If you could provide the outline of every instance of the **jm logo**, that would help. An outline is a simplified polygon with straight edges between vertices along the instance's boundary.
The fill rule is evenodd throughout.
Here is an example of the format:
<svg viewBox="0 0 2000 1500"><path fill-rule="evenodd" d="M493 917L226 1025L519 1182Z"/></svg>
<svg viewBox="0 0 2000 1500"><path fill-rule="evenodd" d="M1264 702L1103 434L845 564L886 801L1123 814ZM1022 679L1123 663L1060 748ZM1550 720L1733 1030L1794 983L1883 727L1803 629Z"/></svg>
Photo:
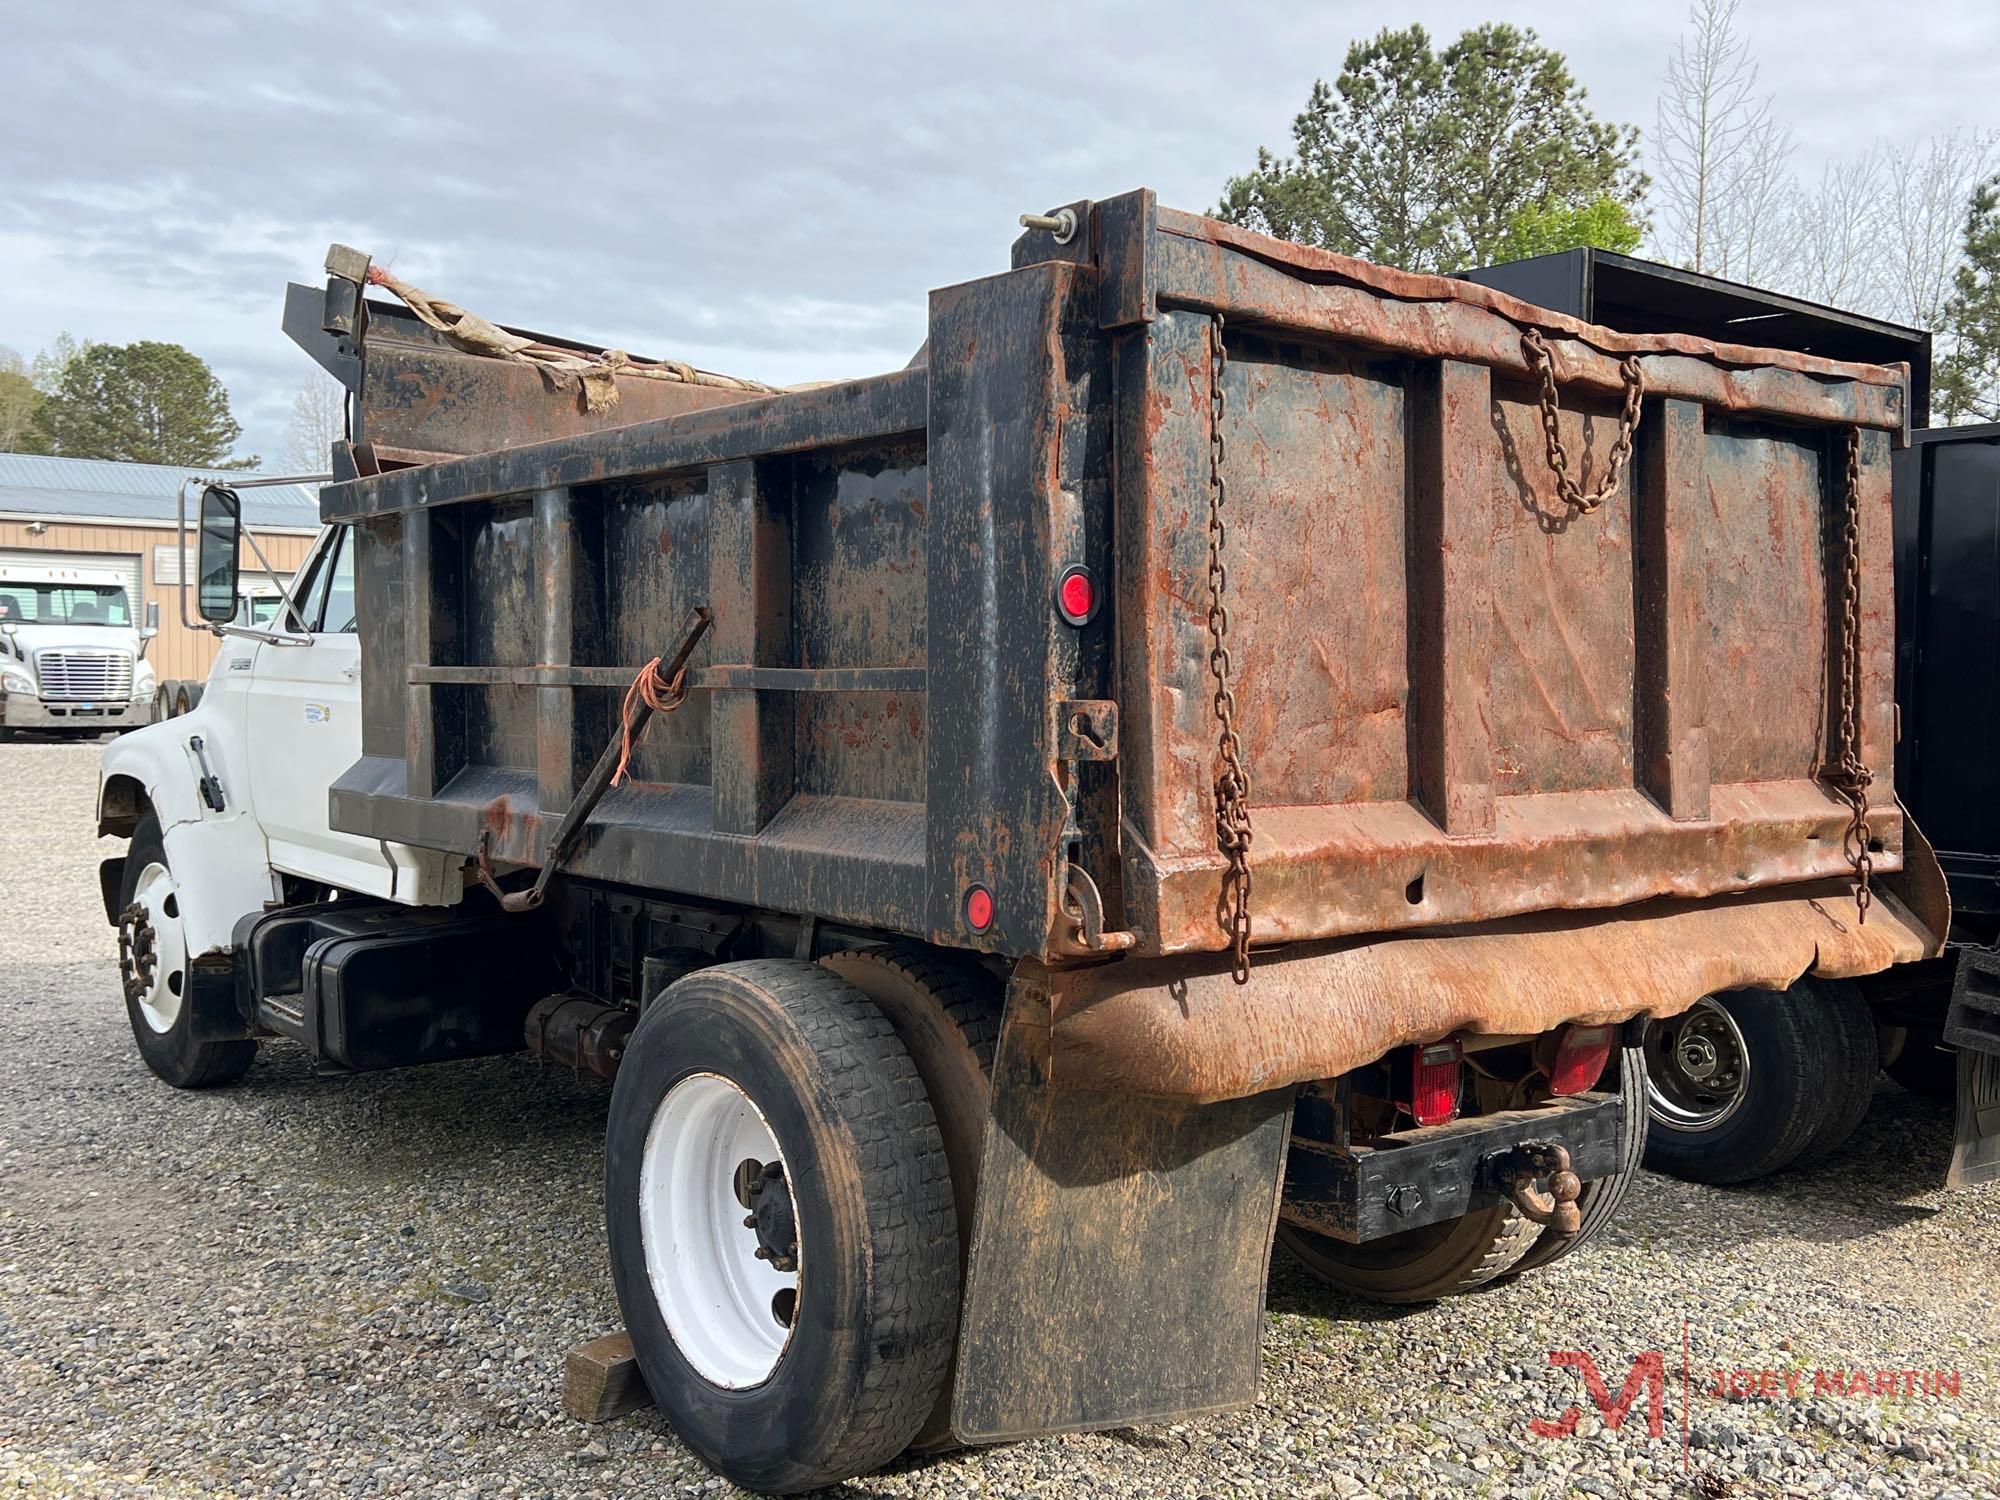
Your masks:
<svg viewBox="0 0 2000 1500"><path fill-rule="evenodd" d="M1646 1351L1635 1358L1619 1395L1614 1399L1591 1355L1580 1351L1550 1351L1548 1358L1552 1368L1571 1367L1581 1372L1589 1398L1599 1412L1607 1430L1620 1431L1643 1389L1647 1394L1647 1431L1655 1439L1663 1435L1663 1403L1665 1383L1664 1357L1660 1351ZM1530 1430L1541 1438L1571 1437L1582 1413L1579 1407L1571 1404L1555 1421L1537 1418L1530 1421Z"/></svg>

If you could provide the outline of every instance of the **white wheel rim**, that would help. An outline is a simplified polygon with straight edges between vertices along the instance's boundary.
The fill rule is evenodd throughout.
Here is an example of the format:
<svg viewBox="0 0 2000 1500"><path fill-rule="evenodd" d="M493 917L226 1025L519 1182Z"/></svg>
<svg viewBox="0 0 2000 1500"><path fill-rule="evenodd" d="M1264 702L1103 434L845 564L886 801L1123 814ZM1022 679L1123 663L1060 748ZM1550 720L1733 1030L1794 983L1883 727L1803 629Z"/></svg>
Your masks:
<svg viewBox="0 0 2000 1500"><path fill-rule="evenodd" d="M736 1173L742 1161L783 1162L777 1143L761 1112L738 1086L717 1074L700 1073L678 1080L657 1106L643 1149L639 1188L640 1231L648 1277L665 1324L683 1356L704 1379L729 1390L754 1386L771 1377L790 1339L791 1324L779 1321L778 1309L785 1303L796 1309L801 1276L778 1271L757 1256L758 1234L745 1224L746 1208L736 1195Z"/></svg>
<svg viewBox="0 0 2000 1500"><path fill-rule="evenodd" d="M163 1034L171 1030L181 1014L185 998L186 944L176 889L171 874L163 863L149 863L139 875L133 900L143 908L154 935L154 957L150 981L138 1002L141 1015L152 1030Z"/></svg>

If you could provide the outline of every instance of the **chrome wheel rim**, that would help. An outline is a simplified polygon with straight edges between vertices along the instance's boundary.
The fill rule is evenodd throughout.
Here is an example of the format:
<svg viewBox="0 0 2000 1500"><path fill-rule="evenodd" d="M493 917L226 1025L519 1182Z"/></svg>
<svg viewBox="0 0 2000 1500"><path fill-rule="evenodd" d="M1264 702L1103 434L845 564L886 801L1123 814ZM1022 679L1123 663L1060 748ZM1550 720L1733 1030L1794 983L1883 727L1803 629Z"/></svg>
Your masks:
<svg viewBox="0 0 2000 1500"><path fill-rule="evenodd" d="M1704 997L1683 1014L1650 1024L1646 1043L1649 1111L1655 1126L1686 1132L1704 1132L1723 1124L1741 1108L1746 1097L1752 1062L1743 1035L1726 1008L1712 997Z"/></svg>
<svg viewBox="0 0 2000 1500"><path fill-rule="evenodd" d="M800 1298L802 1247L795 1247L789 1271L773 1267L757 1228L751 1183L760 1168L784 1165L774 1134L753 1101L731 1079L699 1072L676 1081L657 1106L642 1152L639 1211L642 1247L649 1281L665 1325L683 1356L699 1375L720 1388L741 1389L761 1384L775 1371L788 1345Z"/></svg>

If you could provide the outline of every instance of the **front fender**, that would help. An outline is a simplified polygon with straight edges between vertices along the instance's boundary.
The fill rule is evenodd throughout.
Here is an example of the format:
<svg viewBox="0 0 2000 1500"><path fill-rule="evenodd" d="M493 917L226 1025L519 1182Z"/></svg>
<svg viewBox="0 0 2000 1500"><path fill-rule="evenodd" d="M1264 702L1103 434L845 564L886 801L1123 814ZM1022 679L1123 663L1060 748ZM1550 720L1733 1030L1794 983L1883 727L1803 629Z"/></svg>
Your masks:
<svg viewBox="0 0 2000 1500"><path fill-rule="evenodd" d="M242 781L223 768L240 758L223 756L216 744L209 759L216 771L236 783L225 782L224 808L218 812L201 802L198 762L188 741L198 734L211 743L221 726L197 712L124 735L106 748L99 766L98 829L100 835L129 837L148 810L158 817L168 861L174 873L190 957L229 952L236 920L282 896L280 885L270 869L264 834L242 797Z"/></svg>
<svg viewBox="0 0 2000 1500"><path fill-rule="evenodd" d="M164 721L121 736L105 747L101 758L97 807L97 831L100 836L130 838L145 811L156 812L163 830L181 822L200 818L197 786L185 773L184 734L176 729L192 722L192 716L183 719Z"/></svg>

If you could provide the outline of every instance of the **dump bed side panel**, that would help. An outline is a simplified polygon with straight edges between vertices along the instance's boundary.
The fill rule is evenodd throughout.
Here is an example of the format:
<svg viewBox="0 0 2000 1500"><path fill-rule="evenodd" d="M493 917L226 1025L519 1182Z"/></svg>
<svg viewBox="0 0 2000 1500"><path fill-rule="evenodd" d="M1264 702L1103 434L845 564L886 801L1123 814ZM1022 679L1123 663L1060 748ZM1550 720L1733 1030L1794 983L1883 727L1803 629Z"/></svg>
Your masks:
<svg viewBox="0 0 2000 1500"><path fill-rule="evenodd" d="M324 491L325 514L358 526L364 662L364 757L332 790L336 827L463 854L501 874L542 863L554 828L620 724L620 705L644 662L670 652L692 610L706 606L714 623L690 659L686 701L653 721L563 864L567 873L647 889L776 909L1006 952L1042 952L1057 927L1065 826L1087 827L1103 866L1114 869L1115 784L1100 764L1089 797L1068 798L1056 749L1059 703L1107 697L1110 623L1065 626L1053 609L1058 566L1087 563L1108 578L1108 361L1082 276L1069 266L1039 266L934 294L930 367L358 478ZM976 887L991 897L992 920L975 928L966 901Z"/></svg>

